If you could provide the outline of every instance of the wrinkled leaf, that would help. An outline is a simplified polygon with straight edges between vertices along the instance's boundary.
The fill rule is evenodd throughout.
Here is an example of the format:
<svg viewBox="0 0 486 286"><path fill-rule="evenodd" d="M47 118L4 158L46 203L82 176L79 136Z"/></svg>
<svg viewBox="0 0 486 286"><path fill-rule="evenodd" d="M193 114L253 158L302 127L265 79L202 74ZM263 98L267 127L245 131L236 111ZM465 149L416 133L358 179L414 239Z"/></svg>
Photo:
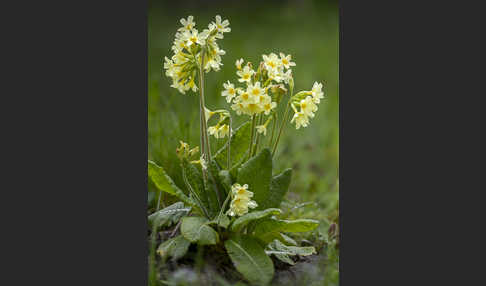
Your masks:
<svg viewBox="0 0 486 286"><path fill-rule="evenodd" d="M217 232L207 224L208 220L203 217L183 217L181 227L181 232L184 237L191 242L197 243L203 245L215 244L219 241L219 237Z"/></svg>
<svg viewBox="0 0 486 286"><path fill-rule="evenodd" d="M248 184L248 190L254 193L253 200L255 200L258 205L257 210L262 210L269 195L270 191L270 184L272 173L272 159L270 150L265 147L260 153L243 164L238 172L237 179L237 183L242 184L240 185Z"/></svg>
<svg viewBox="0 0 486 286"><path fill-rule="evenodd" d="M273 279L274 269L273 262L256 240L248 236L243 236L230 239L225 242L225 247L236 269L250 282L257 285L266 285Z"/></svg>
<svg viewBox="0 0 486 286"><path fill-rule="evenodd" d="M309 219L287 220L268 219L262 221L256 225L253 231L253 234L260 239L266 242L272 241L280 236L279 232L305 232L313 230L319 225L319 222L315 220Z"/></svg>
<svg viewBox="0 0 486 286"><path fill-rule="evenodd" d="M226 196L226 193L221 183L219 176L220 168L214 160L211 160L211 163L208 164L208 183L206 186L206 194L208 198L209 208L209 213L211 218L213 218L218 214L220 209L220 205Z"/></svg>
<svg viewBox="0 0 486 286"><path fill-rule="evenodd" d="M230 222L230 220L227 215L223 214L222 214L220 218L217 217L206 224L211 225L218 225L224 228L226 228L229 226Z"/></svg>
<svg viewBox="0 0 486 286"><path fill-rule="evenodd" d="M225 191L225 197L231 190L232 183L231 176L228 170L221 170L218 175L219 175L219 179Z"/></svg>
<svg viewBox="0 0 486 286"><path fill-rule="evenodd" d="M291 246L297 246L297 242L295 240L288 236L282 233L280 233L280 238L279 240L285 244Z"/></svg>
<svg viewBox="0 0 486 286"><path fill-rule="evenodd" d="M316 252L315 248L311 246L307 247L289 246L285 245L278 240L273 240L267 247L268 251L266 250L267 255L268 254L272 254L277 253L289 255L293 256L297 255L304 256L308 256L316 253Z"/></svg>
<svg viewBox="0 0 486 286"><path fill-rule="evenodd" d="M242 161L232 166L229 172L231 179L235 181L237 179L238 173L239 170L243 162L243 159Z"/></svg>
<svg viewBox="0 0 486 286"><path fill-rule="evenodd" d="M277 215L282 213L283 212L279 209L275 208L269 208L271 209L267 209L260 211L253 211L242 216L236 219L231 226L231 230L235 232L239 231L240 230L245 226L252 221L264 218L273 215Z"/></svg>
<svg viewBox="0 0 486 286"><path fill-rule="evenodd" d="M165 172L163 168L152 161L148 160L148 177L151 179L158 190L166 192L175 196L187 204L193 206L197 206L193 200L186 196L182 190L177 187L173 181Z"/></svg>
<svg viewBox="0 0 486 286"><path fill-rule="evenodd" d="M270 184L270 193L266 199L263 203L262 208L278 208L288 190L291 181L292 169L288 168L281 173L273 177Z"/></svg>
<svg viewBox="0 0 486 286"><path fill-rule="evenodd" d="M239 127L233 131L233 136L231 137L230 154L230 158L232 166L242 160L249 146L250 142L251 123L248 120ZM227 167L227 142L223 147L219 149L215 155L215 159L219 165L226 169Z"/></svg>
<svg viewBox="0 0 486 286"><path fill-rule="evenodd" d="M288 255L284 254L274 253L273 255L278 259L283 262L291 265L295 265L295 263ZM271 255L267 253L267 251L266 250L267 255Z"/></svg>
<svg viewBox="0 0 486 286"><path fill-rule="evenodd" d="M191 243L187 240L181 235L180 235L176 237L168 240L162 243L157 250L157 252L160 256L164 258L167 257L172 257L173 261L177 260L182 257L186 254Z"/></svg>
<svg viewBox="0 0 486 286"><path fill-rule="evenodd" d="M306 256L316 253L315 248L313 247L307 247L287 246L283 244L278 240L275 240L266 247L268 248L264 251L268 255L273 255L280 260L286 263L293 265L295 264L293 260L288 256L293 256L297 255Z"/></svg>
<svg viewBox="0 0 486 286"><path fill-rule="evenodd" d="M206 194L204 187L204 183L203 181L202 174L195 165L190 163L186 158L183 158L181 162L182 172L183 170L183 175L189 184L187 187L192 189L196 196L196 200L200 201L206 210L208 210L209 206L208 200Z"/></svg>
<svg viewBox="0 0 486 286"><path fill-rule="evenodd" d="M173 204L148 216L148 220L151 225L155 224L157 228L165 225L169 225L171 223L177 223L182 217L188 213L192 209L189 207L184 207L184 204L181 202L177 202Z"/></svg>

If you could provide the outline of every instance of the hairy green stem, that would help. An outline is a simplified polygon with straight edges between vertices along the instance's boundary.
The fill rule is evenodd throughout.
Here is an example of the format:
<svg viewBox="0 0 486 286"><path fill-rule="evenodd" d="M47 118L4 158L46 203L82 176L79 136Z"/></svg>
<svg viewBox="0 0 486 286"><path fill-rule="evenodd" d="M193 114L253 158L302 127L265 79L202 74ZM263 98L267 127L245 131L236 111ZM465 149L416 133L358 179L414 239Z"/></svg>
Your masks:
<svg viewBox="0 0 486 286"><path fill-rule="evenodd" d="M229 171L231 166L230 155L230 149L232 134L232 119L230 114L229 121L229 134L227 150L227 170Z"/></svg>
<svg viewBox="0 0 486 286"><path fill-rule="evenodd" d="M201 53L201 62L199 68L199 79L200 101L200 110L202 125L202 129L204 130L201 130L202 140L204 140L204 145L205 149L200 152L204 152L206 158L205 158L209 163L211 160L210 147L209 140L207 132L207 124L205 114L205 109L204 86L204 60L205 50L204 47Z"/></svg>
<svg viewBox="0 0 486 286"><path fill-rule="evenodd" d="M252 156L253 156L257 153L258 149L258 144L259 146L261 134L258 132L257 131L256 138L256 142L254 148L254 150ZM259 114L258 117L259 117L259 121L258 125L262 125L263 123L263 116L264 118L263 114Z"/></svg>
<svg viewBox="0 0 486 286"><path fill-rule="evenodd" d="M252 121L251 134L249 147L248 154L248 161L251 157L251 153L253 144L254 132L256 121L256 114L252 115Z"/></svg>
<svg viewBox="0 0 486 286"><path fill-rule="evenodd" d="M289 101L286 108L284 115L282 119L282 123L281 123L277 138L273 148L272 154L272 158L274 156L277 146L280 140L281 134L285 125L286 121L288 120L287 117L289 109L291 104L289 98Z"/></svg>

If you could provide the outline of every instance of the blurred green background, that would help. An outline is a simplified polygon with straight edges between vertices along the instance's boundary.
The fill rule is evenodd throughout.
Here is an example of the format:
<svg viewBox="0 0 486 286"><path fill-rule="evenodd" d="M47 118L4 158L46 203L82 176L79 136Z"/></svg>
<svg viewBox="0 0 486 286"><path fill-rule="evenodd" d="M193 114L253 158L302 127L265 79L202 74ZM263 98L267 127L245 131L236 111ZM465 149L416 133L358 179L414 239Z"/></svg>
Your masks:
<svg viewBox="0 0 486 286"><path fill-rule="evenodd" d="M318 111L308 127L295 130L295 126L287 123L274 162L276 172L292 166L294 171L289 193L287 197L289 206L309 202L292 212L301 217L316 218L322 221L320 232L325 236L329 222L329 217L334 215L338 206L339 112L339 10L337 1L160 1L150 0L148 15L148 124L149 159L162 166L180 187L184 186L175 150L181 139L193 147L199 145L198 95L189 91L184 95L170 87L171 79L166 77L163 68L164 57L172 57L171 48L175 33L180 26L179 20L193 14L197 30L202 31L218 14L230 21L231 32L225 34L224 39L218 41L219 46L227 52L222 58L223 65L220 71L206 74L206 106L212 110L221 108L230 109L224 98L220 96L225 81L237 82L235 62L240 57L257 65L263 54L283 52L292 55L292 59L297 65L292 68L295 84L295 93L301 90L310 90L315 81L323 82L326 99L320 103ZM239 126L248 117L238 116L233 111L234 127ZM225 141L212 139L211 144L213 151ZM154 195L149 198L149 209L154 205Z"/></svg>

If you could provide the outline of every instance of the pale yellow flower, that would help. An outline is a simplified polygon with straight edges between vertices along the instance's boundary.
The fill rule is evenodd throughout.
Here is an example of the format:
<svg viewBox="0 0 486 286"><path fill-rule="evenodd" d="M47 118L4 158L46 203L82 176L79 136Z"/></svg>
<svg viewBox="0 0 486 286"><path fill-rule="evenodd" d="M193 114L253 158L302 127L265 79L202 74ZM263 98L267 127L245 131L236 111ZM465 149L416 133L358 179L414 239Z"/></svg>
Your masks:
<svg viewBox="0 0 486 286"><path fill-rule="evenodd" d="M259 100L261 95L265 94L264 93L264 91L261 87L261 86L260 82L257 82L253 85L248 83L247 92L249 94L251 98L252 97Z"/></svg>
<svg viewBox="0 0 486 286"><path fill-rule="evenodd" d="M228 215L233 216L241 216L247 213L249 208L255 208L258 206L256 202L250 199L253 197L253 193L248 190L248 185L246 184L242 186L236 183L232 187L231 192L232 200L230 204L230 208L227 213Z"/></svg>
<svg viewBox="0 0 486 286"><path fill-rule="evenodd" d="M262 55L263 61L264 59L264 64L265 68L269 71L278 71L281 66L282 66L282 62L281 61L276 54L272 53L269 55Z"/></svg>
<svg viewBox="0 0 486 286"><path fill-rule="evenodd" d="M222 33L229 32L231 31L231 28L228 27L230 23L229 22L227 19L223 21L221 21L221 16L219 15L218 14L215 18L216 22L214 23L218 31Z"/></svg>
<svg viewBox="0 0 486 286"><path fill-rule="evenodd" d="M292 78L292 70L290 69L289 68L286 72L281 74L281 77L286 84L290 83L289 82Z"/></svg>
<svg viewBox="0 0 486 286"><path fill-rule="evenodd" d="M256 125L257 132L263 134L265 137L266 135L267 130L265 125L258 125L257 127Z"/></svg>
<svg viewBox="0 0 486 286"><path fill-rule="evenodd" d="M294 66L296 65L294 61L293 63L291 60L291 55L286 56L282 53L280 53L280 58L281 64L287 69L291 67L289 66Z"/></svg>
<svg viewBox="0 0 486 286"><path fill-rule="evenodd" d="M180 28L177 30L182 31L188 31L192 30L195 26L195 22L193 20L193 16L191 15L189 16L188 16L187 20L183 18L181 20L180 18L180 23L184 26Z"/></svg>
<svg viewBox="0 0 486 286"><path fill-rule="evenodd" d="M237 75L241 78L237 80L240 82L250 82L251 80L251 78L255 72L247 65L241 70L237 71Z"/></svg>
<svg viewBox="0 0 486 286"><path fill-rule="evenodd" d="M220 126L218 130L219 134L219 138L223 138L227 136L229 133L229 126L228 124L224 124Z"/></svg>
<svg viewBox="0 0 486 286"><path fill-rule="evenodd" d="M313 99L316 104L320 103L320 99L324 98L324 94L322 91L322 84L317 82L316 81L313 85L312 90L312 95Z"/></svg>
<svg viewBox="0 0 486 286"><path fill-rule="evenodd" d="M211 135L215 136L217 139L218 137L217 138L218 134L218 130L219 126L215 125L216 126L210 126L208 129L208 133Z"/></svg>
<svg viewBox="0 0 486 286"><path fill-rule="evenodd" d="M238 70L241 70L242 68L241 66L243 62L243 59L241 58L238 60L236 60L235 64Z"/></svg>
<svg viewBox="0 0 486 286"><path fill-rule="evenodd" d="M262 103L261 101L263 112L264 110L265 115L268 115L272 110L273 109L277 106L277 103L271 101L271 97L267 95L265 98L265 99Z"/></svg>
<svg viewBox="0 0 486 286"><path fill-rule="evenodd" d="M312 97L311 96L307 96L306 98L300 101L300 106L301 110L305 115L306 116L313 118L314 116L314 111L315 113L318 109L317 105L314 102Z"/></svg>
<svg viewBox="0 0 486 286"><path fill-rule="evenodd" d="M300 111L295 113L291 121L291 123L295 121L296 125L296 129L299 129L301 126L306 127L308 126L309 122L309 118L304 113Z"/></svg>
<svg viewBox="0 0 486 286"><path fill-rule="evenodd" d="M198 30L196 29L192 29L194 30L184 32L183 36L186 42L185 41L186 46L190 47L193 44L205 45L205 38L199 35Z"/></svg>
<svg viewBox="0 0 486 286"><path fill-rule="evenodd" d="M226 89L221 93L221 96L226 97L226 100L229 104L232 100L236 95L237 91L235 88L234 84L230 83L230 81L227 81L227 83L223 83L223 87Z"/></svg>

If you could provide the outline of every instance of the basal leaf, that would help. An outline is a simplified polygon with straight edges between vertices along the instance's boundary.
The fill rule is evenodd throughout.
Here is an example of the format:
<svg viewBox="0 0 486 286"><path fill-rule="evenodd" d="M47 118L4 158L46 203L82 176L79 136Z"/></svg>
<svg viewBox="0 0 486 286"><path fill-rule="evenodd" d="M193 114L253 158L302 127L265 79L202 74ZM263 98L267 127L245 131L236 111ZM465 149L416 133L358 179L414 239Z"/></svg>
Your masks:
<svg viewBox="0 0 486 286"><path fill-rule="evenodd" d="M288 190L289 185L291 181L292 169L288 168L281 173L273 177L270 184L270 192L262 207L265 208L276 208L280 207L280 204L285 195Z"/></svg>
<svg viewBox="0 0 486 286"><path fill-rule="evenodd" d="M289 264L293 265L295 263L288 257L291 256L299 255L302 256L306 256L311 255L316 253L315 247L308 247L286 246L278 240L273 240L267 247L265 251L266 255L274 255L280 260Z"/></svg>
<svg viewBox="0 0 486 286"><path fill-rule="evenodd" d="M287 220L267 219L262 221L254 227L253 234L260 239L266 242L270 242L280 237L280 232L304 232L313 230L319 225L319 221L309 219Z"/></svg>
<svg viewBox="0 0 486 286"><path fill-rule="evenodd" d="M288 236L282 233L280 233L280 238L279 240L285 244L291 246L297 246L297 242L295 240Z"/></svg>
<svg viewBox="0 0 486 286"><path fill-rule="evenodd" d="M285 245L278 240L274 240L267 246L267 250L265 250L266 253L270 255L271 254L283 254L293 256L297 255L304 256L308 256L316 253L316 251L314 247L307 247L289 246Z"/></svg>
<svg viewBox="0 0 486 286"><path fill-rule="evenodd" d="M190 186L186 187L193 190L188 190L195 193L196 200L200 202L204 207L207 211L209 208L209 204L204 185L202 174L195 165L190 163L186 158L183 158L181 162L182 169L184 178Z"/></svg>
<svg viewBox="0 0 486 286"><path fill-rule="evenodd" d="M185 207L182 202L177 202L173 204L148 216L148 220L151 225L155 224L157 228L170 223L176 223L180 220L182 216L186 215L191 209L190 207Z"/></svg>
<svg viewBox="0 0 486 286"><path fill-rule="evenodd" d="M157 252L160 256L164 258L167 257L172 257L173 260L177 260L182 257L186 254L190 245L190 242L181 235L180 235L176 237L168 240L162 243L159 247L157 251Z"/></svg>
<svg viewBox="0 0 486 286"><path fill-rule="evenodd" d="M252 221L264 218L268 216L281 214L283 212L279 209L275 208L269 208L271 209L267 209L260 211L253 211L246 214L236 219L231 226L231 230L235 232L239 231L240 230L245 226Z"/></svg>
<svg viewBox="0 0 486 286"><path fill-rule="evenodd" d="M258 285L267 285L272 280L274 272L274 268L272 260L266 255L264 250L255 239L249 236L243 236L237 237L225 241L225 248L235 267L250 283Z"/></svg>
<svg viewBox="0 0 486 286"><path fill-rule="evenodd" d="M219 177L219 179L225 191L225 196L231 191L232 181L231 176L228 170L221 170L218 175Z"/></svg>
<svg viewBox="0 0 486 286"><path fill-rule="evenodd" d="M319 225L319 221L311 219L299 219L295 220L278 220L281 225L281 231L286 232L305 232L314 230Z"/></svg>
<svg viewBox="0 0 486 286"><path fill-rule="evenodd" d="M241 185L248 184L249 186L248 190L254 193L253 201L254 199L258 205L257 210L261 210L264 209L265 201L268 199L270 191L270 184L272 173L272 159L270 150L265 147L260 153L243 164L239 170L238 173L236 182Z"/></svg>
<svg viewBox="0 0 486 286"><path fill-rule="evenodd" d="M273 253L274 256L278 259L283 262L291 265L295 265L295 263L288 255L284 254L277 253ZM265 251L267 255L271 255L266 251Z"/></svg>
<svg viewBox="0 0 486 286"><path fill-rule="evenodd" d="M249 147L250 141L251 124L249 120L233 131L233 136L231 137L230 154L231 166L241 161L246 152ZM219 149L215 155L215 159L222 168L227 169L227 143L220 149Z"/></svg>
<svg viewBox="0 0 486 286"><path fill-rule="evenodd" d="M262 235L256 236L265 245L275 240L278 240L284 244L290 246L297 246L297 245L296 241L291 238L280 232L270 232Z"/></svg>
<svg viewBox="0 0 486 286"><path fill-rule="evenodd" d="M206 186L206 194L208 198L209 209L210 217L213 218L218 214L220 209L220 205L226 196L226 193L221 183L219 175L220 169L216 162L212 159L208 166L208 183Z"/></svg>
<svg viewBox="0 0 486 286"><path fill-rule="evenodd" d="M218 217L217 217L206 224L211 225L218 225L224 228L227 228L229 226L230 222L230 220L227 215L224 214L223 213L218 221Z"/></svg>
<svg viewBox="0 0 486 286"><path fill-rule="evenodd" d="M176 186L172 179L166 174L163 168L152 161L148 160L148 177L152 180L154 184L158 189L158 190L166 192L175 196L187 204L197 208L197 206L194 201L184 194L184 192Z"/></svg>
<svg viewBox="0 0 486 286"><path fill-rule="evenodd" d="M207 224L208 220L203 217L197 217L183 217L181 227L181 232L184 237L191 242L197 243L203 245L215 244L219 241L219 237L217 232Z"/></svg>

